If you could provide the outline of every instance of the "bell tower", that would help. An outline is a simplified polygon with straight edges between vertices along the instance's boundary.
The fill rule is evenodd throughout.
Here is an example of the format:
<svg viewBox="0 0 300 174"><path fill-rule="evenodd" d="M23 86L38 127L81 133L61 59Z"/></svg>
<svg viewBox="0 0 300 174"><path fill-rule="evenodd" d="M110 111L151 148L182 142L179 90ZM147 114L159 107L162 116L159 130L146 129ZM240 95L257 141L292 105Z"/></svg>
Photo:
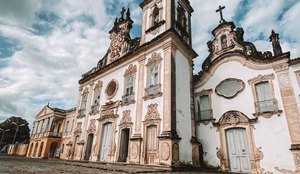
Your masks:
<svg viewBox="0 0 300 174"><path fill-rule="evenodd" d="M152 40L156 38L167 31L174 30L180 37L180 38L190 46L191 46L192 42L191 37L191 16L193 9L190 4L189 0L144 0L140 5L143 11L142 16L142 32L141 45Z"/></svg>

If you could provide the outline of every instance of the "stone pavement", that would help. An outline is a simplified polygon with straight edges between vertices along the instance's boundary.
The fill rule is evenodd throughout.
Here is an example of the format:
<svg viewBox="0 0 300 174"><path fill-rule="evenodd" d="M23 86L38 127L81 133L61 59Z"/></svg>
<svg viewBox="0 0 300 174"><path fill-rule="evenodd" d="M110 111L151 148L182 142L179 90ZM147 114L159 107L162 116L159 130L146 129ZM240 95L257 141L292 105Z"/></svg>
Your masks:
<svg viewBox="0 0 300 174"><path fill-rule="evenodd" d="M197 171L175 172L170 172L170 168L166 167L161 167L146 165L133 165L125 163L111 164L104 163L98 162L86 162L70 161L66 161L55 159L37 159L22 157L11 156L0 154L0 174L62 174L93 174L97 173L102 174L100 173L115 174L122 174L129 173L133 174L144 173L155 173L159 174L166 173L172 173L179 174L183 173L192 174L205 174L220 173L218 172L205 172Z"/></svg>

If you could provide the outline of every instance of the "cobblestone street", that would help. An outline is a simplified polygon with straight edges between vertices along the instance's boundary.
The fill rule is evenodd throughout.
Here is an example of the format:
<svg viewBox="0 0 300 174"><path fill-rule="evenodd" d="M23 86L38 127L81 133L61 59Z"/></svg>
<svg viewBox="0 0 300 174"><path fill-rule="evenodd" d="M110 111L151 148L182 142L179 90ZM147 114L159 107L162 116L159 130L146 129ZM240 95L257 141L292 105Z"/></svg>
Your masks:
<svg viewBox="0 0 300 174"><path fill-rule="evenodd" d="M77 162L71 161L65 161L54 159L37 159L21 157L11 156L0 154L0 174L95 174L99 173L112 174L135 173L171 173L166 169L156 168L158 167L145 166L121 165L115 165L100 163ZM197 172L171 172L178 174L184 173L193 174L207 174L209 173Z"/></svg>

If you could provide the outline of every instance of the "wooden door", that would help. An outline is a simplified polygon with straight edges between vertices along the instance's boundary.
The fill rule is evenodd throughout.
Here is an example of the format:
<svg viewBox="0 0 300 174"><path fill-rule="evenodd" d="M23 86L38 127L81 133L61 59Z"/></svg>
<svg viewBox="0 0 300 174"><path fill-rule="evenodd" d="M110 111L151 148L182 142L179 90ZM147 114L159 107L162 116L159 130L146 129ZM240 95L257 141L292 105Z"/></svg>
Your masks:
<svg viewBox="0 0 300 174"><path fill-rule="evenodd" d="M86 149L85 154L84 160L85 158L85 160L89 160L89 159L91 155L93 142L94 136L93 134L89 134L88 136Z"/></svg>
<svg viewBox="0 0 300 174"><path fill-rule="evenodd" d="M146 145L146 162L149 164L154 164L154 161L156 157L157 153L157 126L149 126L148 128L147 126L147 130Z"/></svg>
<svg viewBox="0 0 300 174"><path fill-rule="evenodd" d="M103 126L101 146L101 150L100 161L104 162L108 161L108 156L111 146L111 141L112 129L112 125L113 124L109 123Z"/></svg>
<svg viewBox="0 0 300 174"><path fill-rule="evenodd" d="M128 150L129 138L129 129L122 129L121 134L120 152L119 157L120 155L119 161L122 162L126 162L128 154Z"/></svg>
<svg viewBox="0 0 300 174"><path fill-rule="evenodd" d="M242 128L237 128L239 129L231 129L226 131L227 147L229 158L230 170L233 172L250 172L250 167L249 154L246 130Z"/></svg>

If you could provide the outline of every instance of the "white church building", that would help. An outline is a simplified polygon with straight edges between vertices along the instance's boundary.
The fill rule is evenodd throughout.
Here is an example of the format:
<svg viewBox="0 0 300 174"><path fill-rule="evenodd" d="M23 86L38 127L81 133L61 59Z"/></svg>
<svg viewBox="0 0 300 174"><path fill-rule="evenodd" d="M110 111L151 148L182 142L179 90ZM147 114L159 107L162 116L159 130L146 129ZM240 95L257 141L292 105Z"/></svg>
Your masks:
<svg viewBox="0 0 300 174"><path fill-rule="evenodd" d="M63 146L65 150L61 152L64 159L72 160L98 161L111 163L126 162L126 163L171 166L189 165L202 168L210 168L221 171L249 173L300 173L300 115L299 111L300 77L300 58L291 60L289 52L282 52L279 40L279 33L271 32L270 40L274 51L259 52L253 44L244 40L244 32L242 28L236 28L233 22L228 22L223 19L221 6L218 10L222 17L217 27L212 31L213 40L207 42L209 52L207 57L202 66L202 70L197 75L193 75L193 60L199 55L192 49L191 18L193 10L188 0L145 0L140 4L142 19L142 36L138 38L130 38L130 32L133 22L130 17L129 9L122 9L120 18L117 18L110 32L111 42L107 52L94 68L83 75L79 82L80 86L76 110L74 117L75 121L68 141L57 141L55 148L59 149ZM66 121L59 119L60 128L55 129L58 133L65 131ZM32 139L40 132L34 131L30 143L38 143L38 138ZM39 128L35 121L36 130L44 130ZM36 157L28 152L27 157Z"/></svg>

